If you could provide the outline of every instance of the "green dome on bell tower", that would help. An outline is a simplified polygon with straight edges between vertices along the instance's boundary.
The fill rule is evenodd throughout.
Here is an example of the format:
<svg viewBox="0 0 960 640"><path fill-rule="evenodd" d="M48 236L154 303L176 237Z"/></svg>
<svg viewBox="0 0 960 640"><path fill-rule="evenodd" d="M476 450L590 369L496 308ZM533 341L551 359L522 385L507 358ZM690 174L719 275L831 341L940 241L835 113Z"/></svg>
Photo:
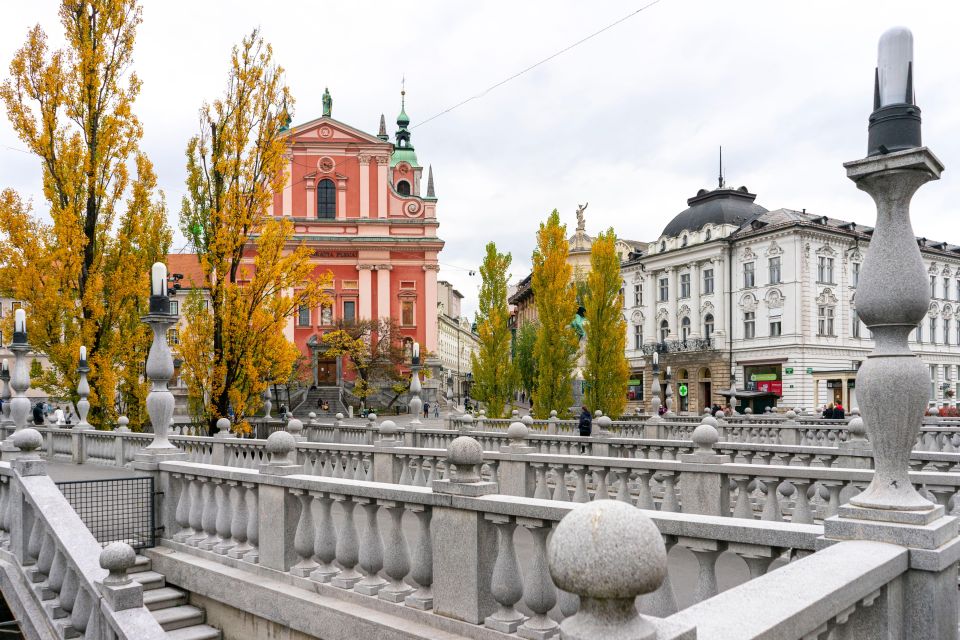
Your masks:
<svg viewBox="0 0 960 640"><path fill-rule="evenodd" d="M390 167L392 167L401 162L406 162L414 167L419 167L414 148L411 141L411 134L408 128L411 120L405 111L405 90L401 90L401 110L397 118L398 129L396 135L396 142L395 149L391 157Z"/></svg>

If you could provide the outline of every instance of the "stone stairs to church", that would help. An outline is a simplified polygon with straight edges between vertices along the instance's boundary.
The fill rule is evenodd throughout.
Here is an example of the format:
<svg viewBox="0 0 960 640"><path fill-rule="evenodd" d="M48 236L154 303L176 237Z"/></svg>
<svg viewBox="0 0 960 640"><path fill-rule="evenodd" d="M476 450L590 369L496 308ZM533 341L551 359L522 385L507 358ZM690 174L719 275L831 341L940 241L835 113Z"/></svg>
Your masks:
<svg viewBox="0 0 960 640"><path fill-rule="evenodd" d="M144 605L150 610L156 620L166 632L166 637L170 640L222 640L221 631L205 623L205 611L201 608L189 604L189 593L178 588L166 584L165 576L152 570L152 564L149 558L138 555L136 565L128 571L128 575L143 586Z"/></svg>
<svg viewBox="0 0 960 640"><path fill-rule="evenodd" d="M293 411L294 416L302 420L308 417L309 413L314 412L320 418L333 416L338 412L346 414L347 412L346 408L340 401L340 392L339 388L335 386L329 387L317 387L309 390L304 401L296 408ZM324 411L320 408L325 399L330 408L329 411Z"/></svg>

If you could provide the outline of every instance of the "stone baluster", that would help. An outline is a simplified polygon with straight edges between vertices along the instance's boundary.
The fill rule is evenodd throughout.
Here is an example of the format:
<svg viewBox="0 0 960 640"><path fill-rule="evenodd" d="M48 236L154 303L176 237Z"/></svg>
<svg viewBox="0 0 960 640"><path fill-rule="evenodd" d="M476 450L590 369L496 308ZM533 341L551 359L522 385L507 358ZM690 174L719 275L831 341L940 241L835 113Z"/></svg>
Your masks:
<svg viewBox="0 0 960 640"><path fill-rule="evenodd" d="M758 477L757 480L762 484L765 495L764 504L761 516L761 520L768 521L775 521L779 522L783 520L779 502L778 491L780 482L780 478L770 477Z"/></svg>
<svg viewBox="0 0 960 640"><path fill-rule="evenodd" d="M178 480L179 490L178 500L176 509L175 520L178 526L178 530L173 536L173 540L177 542L184 542L194 535L191 523L191 517L192 510L191 501L193 480L193 476L181 475L175 475Z"/></svg>
<svg viewBox="0 0 960 640"><path fill-rule="evenodd" d="M647 470L641 469L636 471L638 494L636 502L636 506L642 509L655 510L656 508L653 496L650 489L650 482L654 475L653 470ZM627 479L630 478L628 473Z"/></svg>
<svg viewBox="0 0 960 640"><path fill-rule="evenodd" d="M581 503L590 501L590 496L587 487L587 483L586 479L587 471L586 467L582 465L574 465L570 467L576 478L574 495L572 499L574 502Z"/></svg>
<svg viewBox="0 0 960 640"><path fill-rule="evenodd" d="M579 506L562 519L550 543L549 554L550 573L558 588L579 595L580 603L577 613L563 621L560 629L565 640L589 640L597 638L643 640L656 639L657 631L650 619L638 613L635 601L637 596L654 592L661 586L667 574L667 555L660 533L650 519L642 511L617 501L596 501ZM591 544L585 545L583 540L590 540Z"/></svg>
<svg viewBox="0 0 960 640"><path fill-rule="evenodd" d="M300 510L294 540L294 548L299 560L290 570L292 574L301 577L307 577L318 567L317 563L313 560L315 531L312 507L313 498L307 490L290 489L290 493L297 498L300 505Z"/></svg>
<svg viewBox="0 0 960 640"><path fill-rule="evenodd" d="M752 480L751 476L738 475L736 476L731 476L731 480L736 483L737 491L737 496L733 516L737 518L754 519L754 515L749 486Z"/></svg>
<svg viewBox="0 0 960 640"><path fill-rule="evenodd" d="M675 594L672 585L669 571L667 571L659 588L641 597L638 601L638 610L642 613L660 618L669 617L678 611L678 607ZM661 536L668 558L670 550L677 544L677 536Z"/></svg>
<svg viewBox="0 0 960 640"><path fill-rule="evenodd" d="M189 538L184 539L184 542L195 547L204 536L203 531L203 491L204 481L199 477L192 477L190 482L189 513L189 519L190 533Z"/></svg>
<svg viewBox="0 0 960 640"><path fill-rule="evenodd" d="M252 549L247 540L247 528L249 516L247 505L245 484L238 482L230 482L230 506L231 510L230 533L233 542L233 546L221 552L232 558L241 558Z"/></svg>
<svg viewBox="0 0 960 640"><path fill-rule="evenodd" d="M385 552L383 567L389 579L389 584L378 592L379 598L396 603L405 601L406 597L415 590L405 583L404 579L410 570L410 564L407 544L403 533L402 520L404 512L404 504L389 500L380 500L377 502L387 510L391 518L386 539Z"/></svg>
<svg viewBox="0 0 960 640"><path fill-rule="evenodd" d="M216 543L216 510L215 487L219 479L206 478L203 483L202 490L202 506L201 523L202 529L191 542L191 546L195 546L204 550L211 550Z"/></svg>
<svg viewBox="0 0 960 640"><path fill-rule="evenodd" d="M232 517L230 496L231 488L231 484L236 484L225 481L219 481L216 486L216 505L217 505L215 522L216 534L216 543L212 548L213 551L222 555L226 553L234 544L231 538L231 525Z"/></svg>
<svg viewBox="0 0 960 640"><path fill-rule="evenodd" d="M354 498L354 502L361 505L364 512L366 525L360 538L359 551L359 563L364 577L354 586L354 591L365 595L376 596L386 584L385 580L378 575L383 568L384 562L383 542L380 534L377 515L379 511L379 505L375 500L368 498Z"/></svg>
<svg viewBox="0 0 960 640"><path fill-rule="evenodd" d="M70 618L70 625L78 634L83 635L87 628L94 602L94 598L85 586L79 586Z"/></svg>
<svg viewBox="0 0 960 640"><path fill-rule="evenodd" d="M356 569L359 559L359 551L356 527L354 521L354 511L356 504L348 495L331 494L332 499L340 504L343 514L343 520L336 543L336 559L343 569L340 573L331 579L331 585L344 589L352 589L363 577Z"/></svg>
<svg viewBox="0 0 960 640"><path fill-rule="evenodd" d="M671 471L660 471L655 474L663 484L663 497L660 504L660 511L667 512L680 512L680 507L676 490L676 478L677 472Z"/></svg>
<svg viewBox="0 0 960 640"><path fill-rule="evenodd" d="M495 514L486 514L484 518L496 525L498 542L497 555L493 570L491 585L491 592L497 604L497 611L486 618L483 624L487 627L503 633L514 633L525 620L525 616L515 609L515 605L523 596L523 582L517 558L513 540L516 523L512 517Z"/></svg>
<svg viewBox="0 0 960 640"><path fill-rule="evenodd" d="M73 610L78 591L79 583L76 570L68 565L66 571L62 587L59 594L59 601L60 607L66 614L70 614Z"/></svg>
<svg viewBox="0 0 960 640"><path fill-rule="evenodd" d="M551 579L546 554L546 541L551 528L551 523L531 518L517 518L517 524L527 529L532 535L534 547L529 571L524 582L524 602L533 614L516 630L520 637L540 640L556 636L559 632L559 625L548 616L549 611L556 605L557 599L556 587Z"/></svg>
<svg viewBox="0 0 960 640"><path fill-rule="evenodd" d="M808 495L812 482L810 479L790 479L789 482L795 490L796 497L793 511L791 515L791 522L797 524L813 524L814 520L813 513L808 499Z"/></svg>
<svg viewBox="0 0 960 640"><path fill-rule="evenodd" d="M608 469L605 467L594 467L589 469L589 472L592 473L595 479L595 490L593 500L609 499L609 488L607 482Z"/></svg>
<svg viewBox="0 0 960 640"><path fill-rule="evenodd" d="M333 563L336 558L337 539L335 526L332 516L332 504L333 500L330 495L322 492L310 492L313 500L316 519L315 536L313 544L314 556L317 566L310 574L310 579L322 583L330 582L332 578L338 574L339 570Z"/></svg>
<svg viewBox="0 0 960 640"><path fill-rule="evenodd" d="M433 605L433 594L432 590L433 578L433 550L431 532L432 510L423 505L415 504L406 504L405 509L414 513L417 519L417 541L413 548L413 562L410 577L417 585L417 589L406 597L404 601L407 606L423 610L430 610Z"/></svg>
<svg viewBox="0 0 960 640"><path fill-rule="evenodd" d="M557 464L552 467L555 479L555 484L552 499L560 501L570 501L570 495L567 487L566 480L567 466L562 464Z"/></svg>
<svg viewBox="0 0 960 640"><path fill-rule="evenodd" d="M47 582L47 585L53 595L58 596L61 591L67 568L65 555L61 551L57 550L54 556Z"/></svg>
<svg viewBox="0 0 960 640"><path fill-rule="evenodd" d="M547 477L548 469L546 465L542 463L533 463L530 465L533 469L536 477L536 482L534 494L533 498L546 500L550 499L550 495L547 483Z"/></svg>
<svg viewBox="0 0 960 640"><path fill-rule="evenodd" d="M246 534L247 542L252 548L241 558L245 561L254 564L259 563L259 533L260 529L259 516L259 494L258 485L251 483L243 483L246 490L246 496L248 513Z"/></svg>
<svg viewBox="0 0 960 640"><path fill-rule="evenodd" d="M694 594L694 602L701 602L710 598L717 594L716 562L724 549L723 543L716 540L693 538L680 538L677 543L690 550L697 559L699 568L697 584Z"/></svg>

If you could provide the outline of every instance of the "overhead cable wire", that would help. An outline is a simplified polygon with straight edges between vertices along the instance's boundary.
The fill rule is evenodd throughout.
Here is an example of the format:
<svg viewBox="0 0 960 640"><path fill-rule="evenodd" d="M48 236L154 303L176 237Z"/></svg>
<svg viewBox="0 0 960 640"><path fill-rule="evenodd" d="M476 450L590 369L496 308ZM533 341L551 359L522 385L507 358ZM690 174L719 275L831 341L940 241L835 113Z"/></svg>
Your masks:
<svg viewBox="0 0 960 640"><path fill-rule="evenodd" d="M456 109L474 100L480 99L492 91L565 53L620 24L660 2L662 0L654 0L640 8L558 51L543 59L504 79L488 87L482 91L410 127L411 129L419 127Z"/></svg>

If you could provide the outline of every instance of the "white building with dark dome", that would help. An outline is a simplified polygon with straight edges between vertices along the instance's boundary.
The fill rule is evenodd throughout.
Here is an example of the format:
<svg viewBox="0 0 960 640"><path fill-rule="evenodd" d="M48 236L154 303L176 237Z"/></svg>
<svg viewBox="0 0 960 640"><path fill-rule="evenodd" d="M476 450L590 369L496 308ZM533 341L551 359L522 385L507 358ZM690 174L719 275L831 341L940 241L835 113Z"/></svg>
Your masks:
<svg viewBox="0 0 960 640"><path fill-rule="evenodd" d="M728 188L721 182L716 190L702 190L687 201L688 207L669 222L660 237L623 263L625 315L628 325L627 356L632 368L630 396L647 407L653 354L658 352L662 376L670 366L677 410L699 413L708 404L726 404L733 376L740 404L761 412L767 407L802 407L808 409L839 401L846 409L856 406L855 372L874 344L855 313L855 294L861 266L873 231L872 227L803 211L764 208L746 187ZM913 336L913 347L928 365L930 373L930 402L937 405L954 405L960 389L960 318L954 318L960 305L960 246L919 238L918 242L929 273L932 299L929 314Z"/></svg>

